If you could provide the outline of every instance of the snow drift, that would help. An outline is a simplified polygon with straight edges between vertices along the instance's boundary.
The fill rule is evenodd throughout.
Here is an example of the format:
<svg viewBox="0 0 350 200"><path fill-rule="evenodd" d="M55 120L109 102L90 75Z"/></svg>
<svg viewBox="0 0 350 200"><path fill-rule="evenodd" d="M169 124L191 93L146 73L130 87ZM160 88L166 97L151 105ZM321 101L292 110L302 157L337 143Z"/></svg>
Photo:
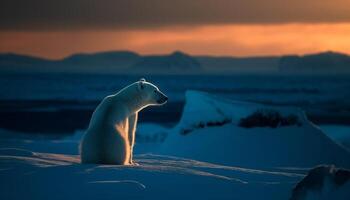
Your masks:
<svg viewBox="0 0 350 200"><path fill-rule="evenodd" d="M160 151L163 154L168 154L222 164L243 166L250 167L311 167L321 164L334 164L338 166L346 167L350 167L349 152L334 142L329 138L317 127L308 120L302 111L296 108L280 107L269 106L251 103L233 101L204 93L196 91L188 91L186 94L186 102L180 122L169 133L168 137L163 144ZM286 118L293 115L298 121L298 123L283 126L278 124L274 129L268 126L264 127L258 127L246 128L239 125L241 120L251 115L255 112L261 110L271 110Z"/></svg>

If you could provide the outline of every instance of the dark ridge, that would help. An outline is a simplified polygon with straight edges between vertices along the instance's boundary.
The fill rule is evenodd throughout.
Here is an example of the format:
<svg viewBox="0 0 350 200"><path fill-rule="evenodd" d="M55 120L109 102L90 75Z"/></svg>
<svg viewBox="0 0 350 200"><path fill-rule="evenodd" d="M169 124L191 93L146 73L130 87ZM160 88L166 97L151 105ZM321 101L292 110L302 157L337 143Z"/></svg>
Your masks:
<svg viewBox="0 0 350 200"><path fill-rule="evenodd" d="M296 115L291 114L286 116L282 116L278 111L267 109L261 109L263 110L258 110L246 117L241 119L240 120L238 125L241 127L248 128L261 127L265 127L276 128L282 126L292 126L294 125L301 126L302 124Z"/></svg>
<svg viewBox="0 0 350 200"><path fill-rule="evenodd" d="M205 123L203 122L199 122L199 123L192 126L188 128L184 128L180 130L180 134L185 135L186 135L198 129L202 129L206 127L213 127L222 126L226 124L232 123L232 119L226 118L221 121L210 121Z"/></svg>

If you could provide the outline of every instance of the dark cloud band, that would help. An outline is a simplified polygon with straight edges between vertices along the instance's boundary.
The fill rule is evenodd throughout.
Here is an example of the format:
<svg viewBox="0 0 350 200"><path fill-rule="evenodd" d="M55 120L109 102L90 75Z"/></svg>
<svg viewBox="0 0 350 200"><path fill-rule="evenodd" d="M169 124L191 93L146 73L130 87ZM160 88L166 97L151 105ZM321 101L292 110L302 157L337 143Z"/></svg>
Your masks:
<svg viewBox="0 0 350 200"><path fill-rule="evenodd" d="M350 22L350 2L347 0L292 0L288 1L284 0L178 0L55 0L51 1L45 0L5 0L0 3L0 29L5 30L24 30L79 29L113 29L144 28L179 25L198 25L209 24L248 23L261 24L278 23L341 22Z"/></svg>

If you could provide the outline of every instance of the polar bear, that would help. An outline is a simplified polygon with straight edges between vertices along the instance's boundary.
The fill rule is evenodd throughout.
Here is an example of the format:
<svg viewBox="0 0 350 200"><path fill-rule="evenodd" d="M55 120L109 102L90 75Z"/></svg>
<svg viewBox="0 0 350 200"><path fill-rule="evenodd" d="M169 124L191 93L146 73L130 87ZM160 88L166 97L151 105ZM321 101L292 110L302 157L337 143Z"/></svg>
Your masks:
<svg viewBox="0 0 350 200"><path fill-rule="evenodd" d="M132 159L134 142L135 140L135 133L138 117L138 112L144 108L151 105L162 105L166 103L168 99L156 86L142 78L138 81L126 87L115 94L105 97L95 110L92 115L89 126L81 142L80 147L81 162L84 163L106 164L127 165L134 164Z"/></svg>

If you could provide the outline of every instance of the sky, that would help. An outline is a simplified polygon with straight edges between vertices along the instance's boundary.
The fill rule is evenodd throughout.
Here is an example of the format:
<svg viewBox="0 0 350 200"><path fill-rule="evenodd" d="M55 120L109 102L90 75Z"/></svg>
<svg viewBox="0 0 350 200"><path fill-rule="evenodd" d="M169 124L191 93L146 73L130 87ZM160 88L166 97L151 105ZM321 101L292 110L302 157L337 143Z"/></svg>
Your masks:
<svg viewBox="0 0 350 200"><path fill-rule="evenodd" d="M166 54L176 50L180 50L193 55L242 56L253 56L295 54L303 54L331 50L350 54L350 0L208 0L59 0L48 1L44 0L5 0L0 3L0 52L12 52L44 57L54 59L59 59L77 52L92 52L116 50L129 50L144 54Z"/></svg>

